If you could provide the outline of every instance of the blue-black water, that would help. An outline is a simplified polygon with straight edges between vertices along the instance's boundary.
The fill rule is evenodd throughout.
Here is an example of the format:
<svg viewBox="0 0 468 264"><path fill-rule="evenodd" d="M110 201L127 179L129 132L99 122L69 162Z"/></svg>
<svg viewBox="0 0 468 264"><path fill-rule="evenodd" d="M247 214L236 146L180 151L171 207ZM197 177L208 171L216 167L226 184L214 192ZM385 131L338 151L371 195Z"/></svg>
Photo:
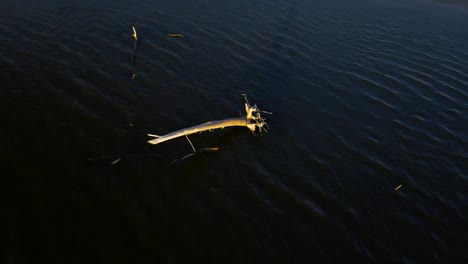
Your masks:
<svg viewBox="0 0 468 264"><path fill-rule="evenodd" d="M467 263L468 229L468 10L466 5L452 5L436 1L302 1L296 0L150 1L22 1L3 1L0 5L0 126L2 263L84 263L96 260L103 263L252 263L306 263L343 260L364 262ZM235 117L243 112L243 92L262 109L273 112L267 116L271 133L254 136L245 128L232 128L190 136L195 148L220 147L217 152L202 152L182 160L177 160L193 151L184 137L155 146L147 144L147 133L162 134L211 120ZM132 26L136 27L139 37L135 51ZM183 38L168 37L169 33L182 34Z"/></svg>

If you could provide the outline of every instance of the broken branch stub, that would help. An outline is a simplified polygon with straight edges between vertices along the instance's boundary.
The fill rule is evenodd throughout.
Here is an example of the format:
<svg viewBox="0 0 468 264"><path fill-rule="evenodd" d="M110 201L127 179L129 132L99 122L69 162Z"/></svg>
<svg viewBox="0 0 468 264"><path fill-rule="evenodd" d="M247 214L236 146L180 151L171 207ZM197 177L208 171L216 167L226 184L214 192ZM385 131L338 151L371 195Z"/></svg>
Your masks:
<svg viewBox="0 0 468 264"><path fill-rule="evenodd" d="M261 117L261 113L265 113L270 114L272 113L261 111L258 109L256 105L250 106L246 99L245 108L246 112L246 116L225 119L221 120L211 121L198 125L182 129L165 135L159 136L152 134L148 134L148 136L155 137L154 139L148 141L148 143L153 144L157 144L176 138L196 133L202 132L208 130L218 129L222 129L226 127L238 126L245 127L249 128L252 133L258 128L260 132L264 131L268 132L268 126L265 119Z"/></svg>

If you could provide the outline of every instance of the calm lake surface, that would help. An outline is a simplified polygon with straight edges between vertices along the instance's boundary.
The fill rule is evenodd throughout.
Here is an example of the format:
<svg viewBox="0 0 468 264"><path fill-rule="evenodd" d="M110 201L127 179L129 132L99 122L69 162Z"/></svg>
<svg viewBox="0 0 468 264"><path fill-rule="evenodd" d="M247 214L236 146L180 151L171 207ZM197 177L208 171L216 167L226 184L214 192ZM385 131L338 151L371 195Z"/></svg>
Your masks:
<svg viewBox="0 0 468 264"><path fill-rule="evenodd" d="M138 1L19 1L5 0L0 3L0 170L2 263L205 263L306 263L332 261L428 263L468 263L468 6L462 1L383 1L208 0ZM195 148L220 147L216 152L204 152L179 160L193 150L183 137L154 146L147 143L149 133L160 135L212 120L234 117L244 113L243 92L262 109L274 113L266 116L272 131L254 136L245 128L229 128L190 136ZM138 30L138 43L132 38L132 25ZM182 38L166 34L183 34Z"/></svg>

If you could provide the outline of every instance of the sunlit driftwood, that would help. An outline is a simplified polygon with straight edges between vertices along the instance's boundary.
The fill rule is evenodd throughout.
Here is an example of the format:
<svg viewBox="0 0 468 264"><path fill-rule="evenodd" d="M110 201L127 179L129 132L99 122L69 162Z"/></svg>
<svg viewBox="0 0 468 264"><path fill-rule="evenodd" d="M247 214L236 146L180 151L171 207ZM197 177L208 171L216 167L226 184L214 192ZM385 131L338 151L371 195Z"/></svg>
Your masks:
<svg viewBox="0 0 468 264"><path fill-rule="evenodd" d="M136 30L134 26L132 26L133 32L132 36L133 36L136 41L138 38Z"/></svg>
<svg viewBox="0 0 468 264"><path fill-rule="evenodd" d="M268 131L268 126L264 118L261 117L261 113L272 114L268 112L262 111L255 105L251 107L246 98L245 106L246 116L225 119L221 120L211 121L198 125L187 128L182 129L168 134L160 136L152 134L148 134L148 136L155 137L154 139L148 141L148 143L153 144L157 144L176 138L184 136L209 130L222 129L226 127L239 126L248 128L253 132L258 128L259 131Z"/></svg>
<svg viewBox="0 0 468 264"><path fill-rule="evenodd" d="M184 36L181 34L167 34L167 36L179 38L183 38Z"/></svg>
<svg viewBox="0 0 468 264"><path fill-rule="evenodd" d="M131 60L132 62L133 71L132 74L131 78L132 80L135 79L136 75L136 71L135 62L138 39L138 36L136 30L134 26L132 26L133 32L133 34L132 35L135 40L134 43L134 48Z"/></svg>

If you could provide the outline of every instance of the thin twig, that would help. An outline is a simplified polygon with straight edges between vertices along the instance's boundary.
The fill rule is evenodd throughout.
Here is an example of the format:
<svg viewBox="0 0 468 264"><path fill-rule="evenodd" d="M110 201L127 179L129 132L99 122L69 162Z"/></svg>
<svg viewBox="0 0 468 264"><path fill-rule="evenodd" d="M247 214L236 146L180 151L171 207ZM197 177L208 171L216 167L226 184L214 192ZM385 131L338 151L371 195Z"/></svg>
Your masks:
<svg viewBox="0 0 468 264"><path fill-rule="evenodd" d="M185 156L182 158L180 159L183 160L186 158L196 154L197 153L193 153L189 154Z"/></svg>
<svg viewBox="0 0 468 264"><path fill-rule="evenodd" d="M138 38L136 30L134 26L132 26L133 32L134 32L132 36L133 36L136 41Z"/></svg>
<svg viewBox="0 0 468 264"><path fill-rule="evenodd" d="M242 94L244 97L246 103L250 106L250 103L248 102L247 95L246 94Z"/></svg>
<svg viewBox="0 0 468 264"><path fill-rule="evenodd" d="M121 161L122 158L119 158L115 160L110 163L112 165L114 165Z"/></svg>
<svg viewBox="0 0 468 264"><path fill-rule="evenodd" d="M188 135L185 135L192 148L194 152L195 154L196 152L196 150L188 137Z"/></svg>
<svg viewBox="0 0 468 264"><path fill-rule="evenodd" d="M181 34L175 34L169 33L171 34L167 34L167 36L174 37L182 38L185 37Z"/></svg>
<svg viewBox="0 0 468 264"><path fill-rule="evenodd" d="M185 135L185 136L190 144L194 152L185 156L180 159L183 160L186 158L196 154L197 153L195 148L194 147L192 143L188 137L188 135Z"/></svg>
<svg viewBox="0 0 468 264"><path fill-rule="evenodd" d="M132 61L133 71L131 78L132 80L135 79L136 75L136 68L135 64L136 52L137 48L138 38L136 30L134 26L132 26L133 32L133 36L135 40L134 43L134 49L131 60Z"/></svg>

